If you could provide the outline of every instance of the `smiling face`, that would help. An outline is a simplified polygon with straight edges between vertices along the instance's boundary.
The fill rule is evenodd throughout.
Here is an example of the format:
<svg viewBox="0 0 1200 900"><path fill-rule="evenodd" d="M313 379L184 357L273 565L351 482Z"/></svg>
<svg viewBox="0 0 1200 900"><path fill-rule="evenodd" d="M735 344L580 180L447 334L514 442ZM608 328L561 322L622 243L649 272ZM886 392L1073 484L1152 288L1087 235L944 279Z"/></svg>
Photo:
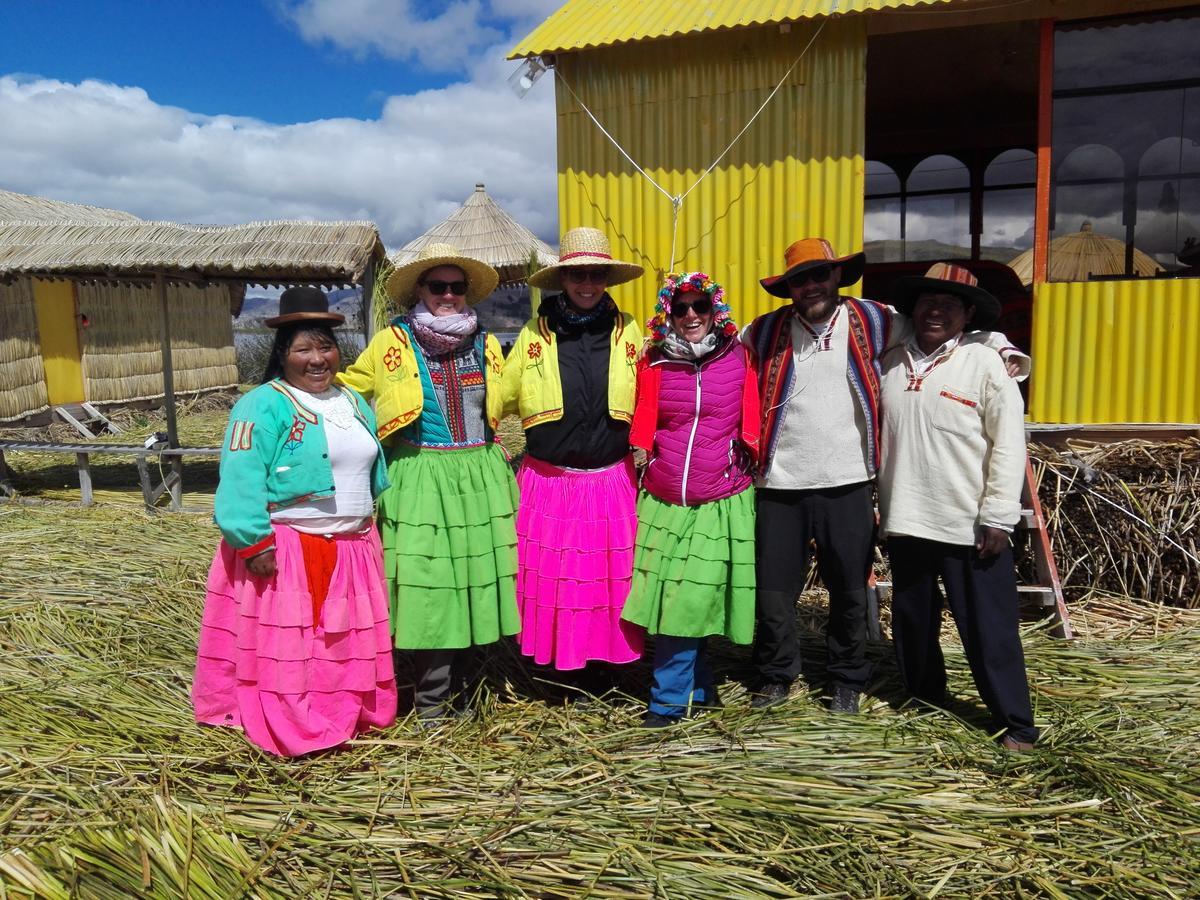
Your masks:
<svg viewBox="0 0 1200 900"><path fill-rule="evenodd" d="M435 316L445 316L463 312L466 306L467 277L463 270L454 265L442 265L423 272L417 284L417 299ZM461 289L461 293L454 292Z"/></svg>
<svg viewBox="0 0 1200 900"><path fill-rule="evenodd" d="M918 345L924 353L930 353L947 341L962 333L974 315L974 308L955 295L943 293L921 293L914 304L912 316Z"/></svg>
<svg viewBox="0 0 1200 900"><path fill-rule="evenodd" d="M282 361L283 377L291 385L309 393L320 393L328 388L340 366L340 354L337 344L321 331L309 329L296 332Z"/></svg>
<svg viewBox="0 0 1200 900"><path fill-rule="evenodd" d="M694 343L700 342L708 333L711 328L713 317L712 299L704 292L688 289L675 292L672 302L670 324L673 331L685 340ZM697 311L697 305L703 312Z"/></svg>
<svg viewBox="0 0 1200 900"><path fill-rule="evenodd" d="M579 310L585 312L594 308L603 297L607 285L608 268L604 266L579 266L563 268L560 272L560 283L570 303Z"/></svg>
<svg viewBox="0 0 1200 900"><path fill-rule="evenodd" d="M841 266L821 264L806 268L792 275L787 282L790 295L795 309L806 320L813 323L823 323L831 317L838 303L838 291L841 275Z"/></svg>

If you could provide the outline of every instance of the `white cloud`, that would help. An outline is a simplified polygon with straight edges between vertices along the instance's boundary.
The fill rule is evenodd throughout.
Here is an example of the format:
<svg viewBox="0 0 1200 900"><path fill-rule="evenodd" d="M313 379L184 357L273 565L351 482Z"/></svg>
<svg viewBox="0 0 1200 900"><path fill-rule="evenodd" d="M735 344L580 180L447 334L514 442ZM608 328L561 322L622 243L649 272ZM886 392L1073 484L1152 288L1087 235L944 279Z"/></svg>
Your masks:
<svg viewBox="0 0 1200 900"><path fill-rule="evenodd" d="M248 118L208 116L156 103L143 89L93 81L78 83L14 76L0 77L0 188L126 210L142 217L186 222L229 223L271 218L367 219L377 222L390 248L404 243L452 211L481 180L499 203L541 236L554 241L556 226L553 88L548 78L519 101L503 82L511 64L502 60L506 46L494 46L479 56L470 81L387 100L379 120L330 119L280 126Z"/></svg>
<svg viewBox="0 0 1200 900"><path fill-rule="evenodd" d="M415 61L433 71L461 71L483 49L499 45L502 55L519 36L561 5L560 0L457 0L437 5L438 12L423 15L418 0L277 0L281 14L294 24L306 41L314 43L325 42L359 57L375 53L388 58ZM498 22L510 27L504 30L497 27Z"/></svg>

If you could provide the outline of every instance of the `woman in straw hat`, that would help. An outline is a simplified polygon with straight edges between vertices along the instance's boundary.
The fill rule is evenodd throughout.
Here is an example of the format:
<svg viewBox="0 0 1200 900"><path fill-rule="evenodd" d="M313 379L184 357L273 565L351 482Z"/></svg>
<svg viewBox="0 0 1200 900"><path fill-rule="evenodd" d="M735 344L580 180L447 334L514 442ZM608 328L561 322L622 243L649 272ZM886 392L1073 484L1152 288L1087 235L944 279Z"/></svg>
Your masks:
<svg viewBox="0 0 1200 900"><path fill-rule="evenodd" d="M502 356L497 339L480 328L473 306L488 296L499 282L495 269L445 244L430 244L413 261L396 269L386 284L389 295L408 309L374 337L341 380L375 401L381 439L386 449L392 486L381 498L379 517L395 647L414 651L416 711L426 725L456 715L455 698L461 699L469 648L490 644L520 630L513 587L516 571L516 486L504 452L494 438L503 405L499 380Z"/></svg>
<svg viewBox="0 0 1200 900"><path fill-rule="evenodd" d="M241 398L232 410L221 455L214 516L223 536L209 574L192 695L197 722L241 728L250 740L271 753L291 756L337 746L366 728L391 725L397 703L379 537L372 525L373 499L388 486L383 451L375 435L376 419L361 395L332 383L341 361L333 327L345 318L329 311L326 295L316 288L300 287L283 292L278 316L265 320L277 332L263 384Z"/></svg>
<svg viewBox="0 0 1200 900"><path fill-rule="evenodd" d="M759 409L756 371L749 350L741 343L721 286L700 271L668 275L658 297L656 314L647 324L652 334L650 348L638 364L637 404L631 435L632 444L650 454L638 503L638 527L632 586L622 617L656 635L650 704L643 723L648 727L668 726L695 710L720 704L705 657L706 638L719 634L740 645L753 641L755 605L755 513L752 469L758 453Z"/></svg>
<svg viewBox="0 0 1200 900"><path fill-rule="evenodd" d="M526 437L526 454L518 476L522 501L517 522L519 567L517 593L521 614L520 650L536 662L563 670L581 670L591 661L627 663L641 656L643 630L619 619L631 582L635 528L636 479L628 441L634 405L636 361L642 339L630 315L620 312L605 288L639 277L642 266L613 259L604 233L592 228L575 228L562 235L560 260L529 278L530 285L552 291L520 333L503 369L506 407L520 414Z"/></svg>

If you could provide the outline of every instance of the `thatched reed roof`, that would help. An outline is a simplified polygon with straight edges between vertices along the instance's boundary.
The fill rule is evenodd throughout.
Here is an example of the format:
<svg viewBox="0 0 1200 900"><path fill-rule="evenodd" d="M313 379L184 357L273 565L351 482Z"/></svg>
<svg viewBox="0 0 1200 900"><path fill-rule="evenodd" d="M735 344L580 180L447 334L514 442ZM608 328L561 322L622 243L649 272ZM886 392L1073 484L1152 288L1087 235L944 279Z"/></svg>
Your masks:
<svg viewBox="0 0 1200 900"><path fill-rule="evenodd" d="M232 280L264 284L320 283L347 284L358 282L372 261L386 254L375 224L367 222L274 221L231 226L203 226L144 221L127 213L0 191L0 278L23 275L104 280L151 276L158 271L181 280Z"/></svg>
<svg viewBox="0 0 1200 900"><path fill-rule="evenodd" d="M140 222L139 218L127 212L0 190L0 222L68 222L89 223Z"/></svg>
<svg viewBox="0 0 1200 900"><path fill-rule="evenodd" d="M1084 221L1080 231L1055 238L1049 244L1048 280L1059 282L1080 282L1096 276L1125 275L1125 242L1095 232L1090 222ZM1013 259L1009 265L1024 285L1033 284L1033 250L1029 249ZM1151 256L1135 248L1133 252L1133 273L1139 276L1152 276L1164 270Z"/></svg>
<svg viewBox="0 0 1200 900"><path fill-rule="evenodd" d="M19 274L107 279L150 275L157 271L180 278L213 279L225 278L264 284L284 284L300 282L356 283L374 257L385 252L374 223L284 221L232 226L192 226L161 222L135 222L127 224L0 222L0 276Z"/></svg>
<svg viewBox="0 0 1200 900"><path fill-rule="evenodd" d="M466 255L486 262L498 270L501 283L521 281L526 277L531 254L536 252L538 268L558 262L558 258L554 250L513 218L488 195L483 184L476 184L474 191L461 207L440 223L395 252L392 257L393 264L399 266L414 260L422 248L431 243L450 243Z"/></svg>

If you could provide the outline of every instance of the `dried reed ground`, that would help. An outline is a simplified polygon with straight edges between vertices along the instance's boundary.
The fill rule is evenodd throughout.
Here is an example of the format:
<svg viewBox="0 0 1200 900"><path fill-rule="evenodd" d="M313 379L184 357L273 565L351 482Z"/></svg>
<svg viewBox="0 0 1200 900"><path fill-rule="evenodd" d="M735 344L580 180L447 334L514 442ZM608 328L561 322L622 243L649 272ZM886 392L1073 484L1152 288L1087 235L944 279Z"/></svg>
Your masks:
<svg viewBox="0 0 1200 900"><path fill-rule="evenodd" d="M187 697L205 573L217 532L202 516L150 516L132 507L0 506L0 872L0 897L85 897L536 896L784 897L797 895L864 896L1195 896L1200 893L1200 620L1194 612L1114 604L1076 613L1081 640L1063 644L1032 626L1025 635L1038 721L1047 729L1043 748L1026 756L1003 754L980 730L944 712L900 708L886 645L871 648L880 665L874 698L858 718L833 717L806 693L767 713L749 712L744 698L745 653L723 647L718 658L726 709L664 733L639 731L640 699L575 708L546 701L556 693L503 651L488 662L476 717L438 732L420 733L407 718L338 752L292 761L266 757L233 732L194 726ZM980 716L958 646L947 636L952 686L972 722ZM804 647L819 670L821 642L809 632ZM644 666L624 682L640 694ZM820 607L805 608L810 629L819 621Z"/></svg>

